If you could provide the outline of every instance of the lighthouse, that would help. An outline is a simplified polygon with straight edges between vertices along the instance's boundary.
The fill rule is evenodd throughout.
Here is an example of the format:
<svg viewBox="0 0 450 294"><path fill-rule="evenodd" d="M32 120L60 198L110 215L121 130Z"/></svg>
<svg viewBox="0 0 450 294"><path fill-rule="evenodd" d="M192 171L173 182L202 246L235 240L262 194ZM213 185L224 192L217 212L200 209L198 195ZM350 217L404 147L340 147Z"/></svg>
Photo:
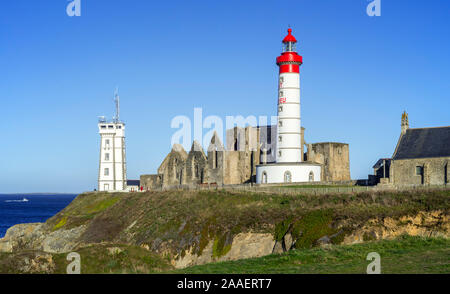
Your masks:
<svg viewBox="0 0 450 294"><path fill-rule="evenodd" d="M256 174L256 182L262 184L269 183L310 182L320 181L321 173L321 165L316 163L306 162L302 162L301 129L300 102L300 67L303 62L302 56L297 53L297 40L292 34L292 29L289 27L287 36L282 41L282 51L281 55L277 57L276 62L279 68L278 88L277 111L278 116L276 162L267 164L261 164L257 166Z"/></svg>
<svg viewBox="0 0 450 294"><path fill-rule="evenodd" d="M296 45L297 41L292 34L292 29L288 28L288 34L282 41L283 47L283 51L281 55L277 57L276 62L279 67L278 109L278 138L276 162L301 162L302 157L301 150L301 132L300 109L300 77L299 70L302 63L302 57L296 51Z"/></svg>
<svg viewBox="0 0 450 294"><path fill-rule="evenodd" d="M116 112L113 120L109 121L102 117L100 117L98 124L98 128L101 139L100 142L100 155L98 181L98 191L121 191L127 188L125 141L125 123L120 120L119 115L120 110L119 97L116 89L114 97L116 108Z"/></svg>

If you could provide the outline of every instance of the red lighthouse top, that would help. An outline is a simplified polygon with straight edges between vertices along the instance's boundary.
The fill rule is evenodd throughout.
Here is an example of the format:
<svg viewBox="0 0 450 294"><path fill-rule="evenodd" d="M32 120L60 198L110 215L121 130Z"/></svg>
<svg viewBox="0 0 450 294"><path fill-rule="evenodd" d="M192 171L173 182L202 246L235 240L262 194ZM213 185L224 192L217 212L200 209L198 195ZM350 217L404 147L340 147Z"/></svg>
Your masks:
<svg viewBox="0 0 450 294"><path fill-rule="evenodd" d="M291 42L296 43L297 41L293 35L290 33L292 33L292 29L290 27L288 30L288 35L284 38L282 42L284 43Z"/></svg>
<svg viewBox="0 0 450 294"><path fill-rule="evenodd" d="M279 73L299 73L299 68L302 63L302 57L296 51L296 45L297 41L292 34L292 30L290 27L288 30L288 35L282 40L283 46L283 54L276 58L276 62L280 69Z"/></svg>

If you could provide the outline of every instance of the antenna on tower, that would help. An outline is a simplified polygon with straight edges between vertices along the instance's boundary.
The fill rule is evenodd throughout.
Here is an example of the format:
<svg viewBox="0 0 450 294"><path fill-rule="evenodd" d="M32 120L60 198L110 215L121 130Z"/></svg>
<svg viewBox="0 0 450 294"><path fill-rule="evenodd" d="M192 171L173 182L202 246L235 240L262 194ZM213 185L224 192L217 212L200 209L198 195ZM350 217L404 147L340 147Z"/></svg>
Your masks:
<svg viewBox="0 0 450 294"><path fill-rule="evenodd" d="M120 98L118 92L118 87L116 87L114 94L114 98L116 109L115 115L114 118L114 122L119 122L120 116Z"/></svg>

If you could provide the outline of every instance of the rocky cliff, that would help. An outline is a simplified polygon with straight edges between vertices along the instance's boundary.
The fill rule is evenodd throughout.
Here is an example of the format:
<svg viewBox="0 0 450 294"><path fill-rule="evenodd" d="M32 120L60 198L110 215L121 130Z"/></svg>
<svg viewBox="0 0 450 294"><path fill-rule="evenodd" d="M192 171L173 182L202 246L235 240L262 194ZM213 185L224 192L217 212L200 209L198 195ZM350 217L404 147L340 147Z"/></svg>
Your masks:
<svg viewBox="0 0 450 294"><path fill-rule="evenodd" d="M48 270L52 269L51 255L79 251L94 247L103 248L108 255L125 246L140 247L139 255L156 255L167 260L173 267L178 268L212 262L257 257L289 250L336 244L350 244L381 239L391 239L401 235L449 237L449 202L450 190L421 192L399 192L395 194L388 192L317 196L244 193L233 193L222 191L187 192L177 191L142 193L88 193L79 195L70 205L45 223L21 224L10 228L4 238L0 240L0 252L18 254L32 251L41 253L28 258L28 264L23 263L22 268L36 269L36 260L48 260Z"/></svg>

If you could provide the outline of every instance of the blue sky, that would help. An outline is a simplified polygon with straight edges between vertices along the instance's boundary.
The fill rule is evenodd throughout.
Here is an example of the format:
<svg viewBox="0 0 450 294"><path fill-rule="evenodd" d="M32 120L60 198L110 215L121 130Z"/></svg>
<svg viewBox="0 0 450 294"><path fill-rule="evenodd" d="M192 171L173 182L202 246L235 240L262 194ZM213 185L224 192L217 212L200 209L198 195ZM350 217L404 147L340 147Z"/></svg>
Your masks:
<svg viewBox="0 0 450 294"><path fill-rule="evenodd" d="M112 116L114 108L112 98L115 86L119 85L121 100L121 118L127 123L127 146L128 178L135 179L141 174L154 173L170 148L171 136L176 130L170 128L171 119L178 115L193 116L193 107L203 107L203 116L250 115L276 115L277 67L274 60L281 50L281 41L289 24L299 42L298 49L304 60L301 70L302 96L302 124L306 129L306 142L336 141L350 143L351 178L366 178L378 158L392 156L400 131L400 118L403 110L409 112L410 127L426 127L450 125L450 16L450 0L382 0L381 17L369 17L366 13L367 0L206 1L82 0L81 17L69 17L66 13L67 0L38 1L2 1L0 12L0 154L0 192L80 192L97 188L99 138L96 119L100 115Z"/></svg>

